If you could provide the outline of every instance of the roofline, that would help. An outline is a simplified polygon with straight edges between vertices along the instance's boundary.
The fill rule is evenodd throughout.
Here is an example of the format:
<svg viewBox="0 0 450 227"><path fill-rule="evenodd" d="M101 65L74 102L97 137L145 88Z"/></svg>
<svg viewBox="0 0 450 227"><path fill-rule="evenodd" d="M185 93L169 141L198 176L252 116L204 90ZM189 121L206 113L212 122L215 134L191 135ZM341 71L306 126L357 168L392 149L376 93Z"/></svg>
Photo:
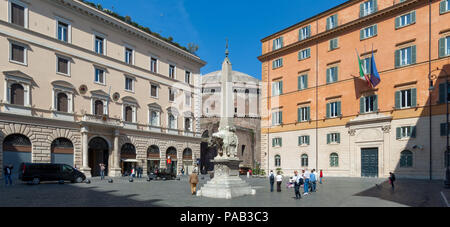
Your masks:
<svg viewBox="0 0 450 227"><path fill-rule="evenodd" d="M269 40L281 34L294 29L301 26L301 25L306 24L324 16L339 9L344 8L351 5L364 0L349 0L345 2L334 7L323 12L308 18L300 22L286 28L264 38L259 41L264 42Z"/></svg>
<svg viewBox="0 0 450 227"><path fill-rule="evenodd" d="M150 37L152 41L153 41L160 44L161 45L166 45L167 48L175 52L177 52L184 55L189 59L190 59L199 64L203 67L208 63L204 61L199 57L176 46L164 40L162 40L137 28L118 19L110 15L91 6L90 5L79 0L61 0L59 1L68 3L72 2L79 5L80 6L92 11L107 19L127 28L145 37Z"/></svg>

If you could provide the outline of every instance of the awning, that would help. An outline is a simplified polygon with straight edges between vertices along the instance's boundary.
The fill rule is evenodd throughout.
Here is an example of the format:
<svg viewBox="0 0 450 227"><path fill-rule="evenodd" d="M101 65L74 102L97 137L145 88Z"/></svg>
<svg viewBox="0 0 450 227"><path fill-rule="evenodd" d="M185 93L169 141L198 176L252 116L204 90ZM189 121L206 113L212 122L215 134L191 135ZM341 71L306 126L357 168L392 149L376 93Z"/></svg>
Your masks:
<svg viewBox="0 0 450 227"><path fill-rule="evenodd" d="M136 159L122 159L121 158L122 162L127 162L136 163L140 162Z"/></svg>

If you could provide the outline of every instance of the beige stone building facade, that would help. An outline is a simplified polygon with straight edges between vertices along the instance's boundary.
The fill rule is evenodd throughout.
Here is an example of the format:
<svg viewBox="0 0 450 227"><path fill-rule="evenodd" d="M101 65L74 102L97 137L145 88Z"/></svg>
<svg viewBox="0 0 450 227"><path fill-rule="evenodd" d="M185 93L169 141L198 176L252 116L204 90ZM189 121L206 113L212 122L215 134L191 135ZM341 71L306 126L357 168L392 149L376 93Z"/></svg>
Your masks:
<svg viewBox="0 0 450 227"><path fill-rule="evenodd" d="M77 0L0 0L0 45L2 50L0 54L0 80L3 84L0 88L0 165L13 164L15 174L21 162L50 163L65 163L75 166L89 176L98 176L99 163L106 163L108 176L118 176L128 173L133 166L142 166L145 173L156 168L166 168L166 159L171 156L173 171L192 169L200 155L200 108L198 87L200 70L206 63L198 57L174 45L130 25L106 13Z"/></svg>

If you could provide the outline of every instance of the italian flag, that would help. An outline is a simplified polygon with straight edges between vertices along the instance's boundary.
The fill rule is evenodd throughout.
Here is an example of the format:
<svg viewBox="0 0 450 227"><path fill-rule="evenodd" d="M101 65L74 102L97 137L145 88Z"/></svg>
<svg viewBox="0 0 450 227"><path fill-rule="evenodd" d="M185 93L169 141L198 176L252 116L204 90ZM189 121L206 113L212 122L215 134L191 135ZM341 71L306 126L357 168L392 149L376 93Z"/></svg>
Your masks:
<svg viewBox="0 0 450 227"><path fill-rule="evenodd" d="M360 58L358 53L357 51L358 65L359 65L360 77L364 77L368 83L368 86L371 87L370 77L369 76L365 71L363 65L363 63Z"/></svg>

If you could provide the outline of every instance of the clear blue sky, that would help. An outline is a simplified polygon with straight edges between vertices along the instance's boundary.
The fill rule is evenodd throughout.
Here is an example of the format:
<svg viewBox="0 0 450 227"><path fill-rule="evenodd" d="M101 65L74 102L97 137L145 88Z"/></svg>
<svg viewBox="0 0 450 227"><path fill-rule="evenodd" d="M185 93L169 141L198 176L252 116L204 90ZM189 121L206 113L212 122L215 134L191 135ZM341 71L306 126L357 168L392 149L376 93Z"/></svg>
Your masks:
<svg viewBox="0 0 450 227"><path fill-rule="evenodd" d="M174 40L184 46L191 42L198 44L200 50L196 53L208 64L200 70L204 74L220 69L224 57L225 41L228 37L230 48L230 59L233 65L233 69L261 79L261 64L256 58L261 55L261 39L281 30L343 3L348 0L229 0L225 1L215 0L90 0L90 2L102 4L103 8L111 9L123 16L129 15L132 20L166 37L172 36Z"/></svg>

